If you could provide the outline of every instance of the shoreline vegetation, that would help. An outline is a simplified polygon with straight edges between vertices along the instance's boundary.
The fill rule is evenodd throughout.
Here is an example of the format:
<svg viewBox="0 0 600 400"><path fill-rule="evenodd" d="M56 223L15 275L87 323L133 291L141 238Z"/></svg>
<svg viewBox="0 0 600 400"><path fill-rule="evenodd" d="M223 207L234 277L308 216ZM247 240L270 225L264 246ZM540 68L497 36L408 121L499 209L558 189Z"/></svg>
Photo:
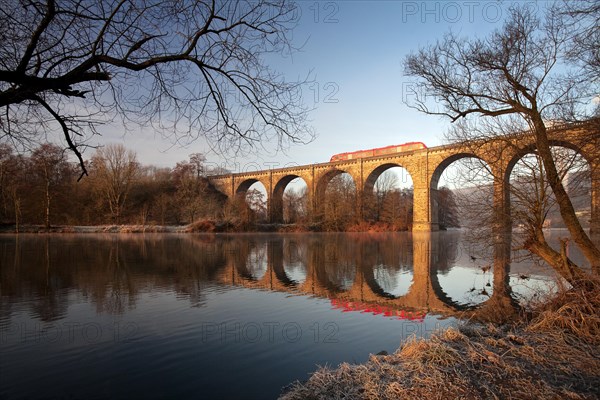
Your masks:
<svg viewBox="0 0 600 400"><path fill-rule="evenodd" d="M313 399L481 399L596 399L600 397L600 279L582 288L564 288L552 298L538 304L511 322L500 325L463 321L457 326L436 332L428 339L408 338L393 355L372 355L366 363L353 365L344 363L335 368L322 367L312 374L307 381L294 383L284 390L280 400Z"/></svg>
<svg viewBox="0 0 600 400"><path fill-rule="evenodd" d="M86 225L54 225L48 226L32 224L23 224L18 226L14 224L0 224L0 233L120 233L233 233L262 232L278 233L295 232L324 232L328 231L318 224L307 224L261 223L244 225L208 220L200 220L191 224L183 225L126 224ZM347 227L343 232L388 232L411 231L384 223L374 223L362 222Z"/></svg>

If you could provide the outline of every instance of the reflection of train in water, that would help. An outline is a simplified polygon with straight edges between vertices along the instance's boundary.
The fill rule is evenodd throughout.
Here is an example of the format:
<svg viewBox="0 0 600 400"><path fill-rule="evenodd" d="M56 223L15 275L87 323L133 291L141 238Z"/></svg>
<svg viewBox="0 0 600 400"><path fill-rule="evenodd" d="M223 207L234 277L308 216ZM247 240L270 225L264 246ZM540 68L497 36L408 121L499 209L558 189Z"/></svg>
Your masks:
<svg viewBox="0 0 600 400"><path fill-rule="evenodd" d="M383 316L395 319L410 320L420 322L424 321L426 314L425 312L413 311L396 310L390 307L382 306L381 305L335 299L331 299L330 301L333 308L341 310L343 312L348 312L357 311L363 313L369 313L375 315L383 315Z"/></svg>
<svg viewBox="0 0 600 400"><path fill-rule="evenodd" d="M376 156L398 153L415 150L424 149L428 147L422 142L409 142L398 145L394 145L372 149L366 150L361 150L350 152L336 154L331 157L330 162L357 159Z"/></svg>

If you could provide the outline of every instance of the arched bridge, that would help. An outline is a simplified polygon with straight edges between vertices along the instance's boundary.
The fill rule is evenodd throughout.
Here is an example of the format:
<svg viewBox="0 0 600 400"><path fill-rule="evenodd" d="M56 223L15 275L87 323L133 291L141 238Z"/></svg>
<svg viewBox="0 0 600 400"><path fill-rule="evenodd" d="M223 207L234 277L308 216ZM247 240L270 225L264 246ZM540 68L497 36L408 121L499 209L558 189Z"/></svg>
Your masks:
<svg viewBox="0 0 600 400"><path fill-rule="evenodd" d="M319 210L327 185L332 178L342 173L348 173L354 180L357 191L357 208L362 213L365 198L372 194L376 180L387 169L398 166L405 168L412 178L414 198L413 231L438 231L437 192L439 179L446 168L452 163L462 158L471 157L481 159L490 167L494 182L494 195L495 225L500 233L511 230L509 180L512 169L519 159L536 149L535 138L528 132L441 146L373 157L257 171L230 174L210 177L211 182L230 199L245 194L253 183L262 182L268 194L268 213L271 222L283 222L283 194L287 185L296 178L301 178L306 182L309 204L313 211ZM600 234L600 131L598 121L592 122L552 127L548 132L551 145L564 147L574 150L583 156L589 164L591 172L591 210L590 231Z"/></svg>

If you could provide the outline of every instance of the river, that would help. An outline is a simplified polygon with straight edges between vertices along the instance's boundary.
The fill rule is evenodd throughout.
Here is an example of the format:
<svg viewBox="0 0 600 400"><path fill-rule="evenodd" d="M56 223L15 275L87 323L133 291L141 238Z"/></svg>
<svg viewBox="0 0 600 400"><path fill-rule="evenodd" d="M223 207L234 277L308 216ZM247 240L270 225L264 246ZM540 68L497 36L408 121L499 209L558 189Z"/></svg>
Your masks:
<svg viewBox="0 0 600 400"><path fill-rule="evenodd" d="M0 399L30 398L92 399L225 398L276 398L285 386L296 380L304 380L319 366L363 362L379 351L394 352L409 334L425 337L435 330L458 322L453 315L477 305L481 307L500 297L514 299L551 288L552 276L547 269L494 260L472 252L459 231L427 234L394 233L384 234L124 234L0 235Z"/></svg>

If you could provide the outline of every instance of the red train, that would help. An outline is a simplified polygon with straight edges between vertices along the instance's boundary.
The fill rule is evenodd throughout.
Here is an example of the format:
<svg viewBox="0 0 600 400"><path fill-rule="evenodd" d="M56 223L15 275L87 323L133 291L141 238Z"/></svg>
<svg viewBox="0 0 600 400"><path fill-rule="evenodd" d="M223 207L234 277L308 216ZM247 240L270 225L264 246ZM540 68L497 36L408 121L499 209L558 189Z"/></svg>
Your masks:
<svg viewBox="0 0 600 400"><path fill-rule="evenodd" d="M376 156L398 153L415 150L424 149L428 147L422 142L409 142L404 144L387 146L373 149L342 153L336 154L331 157L330 162L357 159Z"/></svg>

